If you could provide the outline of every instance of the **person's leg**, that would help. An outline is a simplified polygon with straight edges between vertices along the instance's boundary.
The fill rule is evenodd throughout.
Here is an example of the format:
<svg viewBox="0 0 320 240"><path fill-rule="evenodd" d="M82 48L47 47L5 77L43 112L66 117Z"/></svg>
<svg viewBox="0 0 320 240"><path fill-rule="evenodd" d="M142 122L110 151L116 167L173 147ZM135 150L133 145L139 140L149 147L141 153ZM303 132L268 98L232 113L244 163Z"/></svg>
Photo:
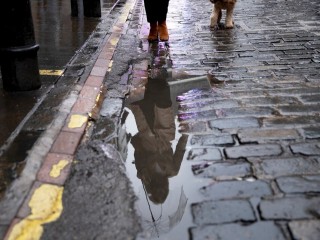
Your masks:
<svg viewBox="0 0 320 240"><path fill-rule="evenodd" d="M158 40L158 29L157 10L157 6L154 1L155 0L144 0L145 9L147 18L147 20L150 24L150 29L148 37L149 42L150 41L154 41Z"/></svg>
<svg viewBox="0 0 320 240"><path fill-rule="evenodd" d="M168 41L169 37L169 35L166 23L166 19L168 10L169 0L158 0L160 4L159 3L158 16L158 29L160 40L164 41Z"/></svg>

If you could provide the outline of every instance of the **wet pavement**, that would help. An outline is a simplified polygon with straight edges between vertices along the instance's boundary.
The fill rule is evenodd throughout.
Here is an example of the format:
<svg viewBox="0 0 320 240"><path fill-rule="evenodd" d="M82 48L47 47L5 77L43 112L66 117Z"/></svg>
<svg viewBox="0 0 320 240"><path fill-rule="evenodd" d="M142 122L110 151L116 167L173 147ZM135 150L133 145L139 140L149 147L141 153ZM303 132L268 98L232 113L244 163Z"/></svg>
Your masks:
<svg viewBox="0 0 320 240"><path fill-rule="evenodd" d="M235 29L212 30L209 26L211 3L206 1L200 6L196 0L179 0L170 3L168 22L170 37L169 45L162 42L149 44L146 39L148 31L142 0L122 2L119 6L120 15L114 14L115 21L99 43L103 45L95 44L99 37L92 40L97 49L102 49L97 60L91 55L94 65L89 76L78 71L86 55L76 58L71 77L76 77L81 83L64 95L63 107L57 108L59 116L52 126L61 125L56 136L51 128L40 122L43 130L42 140L52 139L53 146L47 155L33 149L29 153L29 158L44 155L43 167L26 160L27 169L41 169L30 173L37 176L32 188L17 186L29 194L26 202L18 201L19 196L12 186L8 199L14 203L1 202L0 231L4 233L13 219L13 236L21 230L32 231L27 225L29 221L43 229L42 239L272 239L320 239L319 205L320 143L319 15L320 4L316 1L266 1L259 0L239 1L235 11ZM32 204L40 192L50 187L54 187L57 201L52 208L56 210L63 198L58 216L45 217L39 222L33 222L38 208ZM53 178L51 172L65 162L67 166L63 177ZM23 132L21 140L39 137ZM97 32L107 27L100 23ZM84 107L88 101L94 108ZM26 122L27 126L35 126L34 122ZM21 205L19 211L11 210Z"/></svg>
<svg viewBox="0 0 320 240"><path fill-rule="evenodd" d="M30 2L31 6L36 41L40 46L38 53L38 58L42 87L38 90L26 92L7 92L3 90L1 75L0 76L0 160L1 164L0 175L1 182L0 187L0 198L12 180L16 178L24 164L27 153L43 131L53 118L60 99L64 98L73 81L75 83L85 70L85 65L90 61L81 58L81 63L72 64L72 59L78 51L94 51L83 46L98 24L102 20L98 18L87 18L83 17L82 5L79 1L79 17L71 17L71 10L70 1L52 1L46 2L34 0ZM103 1L103 13L107 16L117 1L112 0ZM58 84L66 86L64 90L58 90ZM30 117L33 116L33 122L42 122L38 124L30 123ZM39 114L34 114L40 108ZM97 48L91 44L90 48ZM67 67L72 71L66 71ZM49 99L44 105L45 99Z"/></svg>

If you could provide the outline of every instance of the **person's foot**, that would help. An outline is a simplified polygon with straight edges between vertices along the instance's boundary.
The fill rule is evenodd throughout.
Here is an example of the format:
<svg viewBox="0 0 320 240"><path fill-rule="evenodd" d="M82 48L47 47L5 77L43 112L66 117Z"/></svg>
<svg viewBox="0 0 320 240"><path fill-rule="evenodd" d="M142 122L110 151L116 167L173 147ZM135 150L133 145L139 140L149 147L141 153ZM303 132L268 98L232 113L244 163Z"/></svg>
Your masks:
<svg viewBox="0 0 320 240"><path fill-rule="evenodd" d="M166 21L162 21L164 22L160 22L158 25L158 27L159 37L161 41L168 41L169 39L169 35L166 23Z"/></svg>
<svg viewBox="0 0 320 240"><path fill-rule="evenodd" d="M148 41L152 42L153 41L157 41L158 39L158 26L157 22L153 23L150 23L150 31L148 37Z"/></svg>

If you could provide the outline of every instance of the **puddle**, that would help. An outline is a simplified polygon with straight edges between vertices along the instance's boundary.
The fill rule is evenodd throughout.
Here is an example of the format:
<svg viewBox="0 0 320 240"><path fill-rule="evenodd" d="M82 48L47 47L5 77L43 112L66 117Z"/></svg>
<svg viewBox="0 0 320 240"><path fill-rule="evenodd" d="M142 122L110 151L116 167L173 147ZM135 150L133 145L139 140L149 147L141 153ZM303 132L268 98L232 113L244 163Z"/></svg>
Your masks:
<svg viewBox="0 0 320 240"><path fill-rule="evenodd" d="M192 163L187 161L185 155L187 148L188 135L179 133L179 124L177 114L177 105L176 98L181 94L195 88L209 88L209 83L207 77L197 77L181 80L173 80L166 77L167 68L162 68L161 71L151 71L153 73L139 93L134 92L129 96L125 110L127 114L125 124L126 132L130 139L128 144L126 164L127 174L131 181L135 192L138 198L136 205L137 212L141 217L143 231L136 239L188 239L188 228L193 227L190 205L203 199L199 191L201 187L208 184L210 180L196 178L192 172Z"/></svg>
<svg viewBox="0 0 320 240"><path fill-rule="evenodd" d="M152 154L150 150L144 150L140 155L138 160L137 151L130 140L128 146L128 156L126 160L126 170L138 199L136 203L136 208L138 213L141 217L142 225L144 232L139 235L138 239L175 239L178 235L180 239L188 239L188 228L193 226L190 208L190 204L202 200L198 190L210 180L205 179L201 179L194 177L191 167L191 163L186 160L184 156L180 159L178 158L174 159L174 153L185 150L187 146L181 146L187 143L188 136L179 133L177 115L174 119L175 125L175 134L174 139L170 141L172 150L171 155L164 153ZM139 133L134 115L131 110L127 108L128 114L125 125L127 131L130 135L135 136ZM147 187L147 181L146 176L153 182ZM164 169L170 169L171 175L165 173ZM144 167L147 172L143 172ZM146 148L148 144L146 140Z"/></svg>

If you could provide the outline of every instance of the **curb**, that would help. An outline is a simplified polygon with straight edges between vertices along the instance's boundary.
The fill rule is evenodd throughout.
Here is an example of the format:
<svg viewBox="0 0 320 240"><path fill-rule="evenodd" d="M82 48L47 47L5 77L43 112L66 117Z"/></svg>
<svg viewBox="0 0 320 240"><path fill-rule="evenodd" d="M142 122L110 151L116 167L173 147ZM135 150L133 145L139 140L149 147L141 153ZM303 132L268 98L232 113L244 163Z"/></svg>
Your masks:
<svg viewBox="0 0 320 240"><path fill-rule="evenodd" d="M88 125L91 114L97 106L101 92L104 78L112 68L112 58L122 33L126 30L127 26L126 22L131 11L135 4L136 0L127 0L123 8L122 12L118 19L110 31L111 35L107 35L103 41L103 45L91 71L83 86L78 86L79 93L74 91L69 94L60 107L58 115L50 125L46 131L37 141L26 160L26 166L18 180L20 184L23 183L19 190L24 196L20 199L16 196L14 197L20 210L10 210L9 216L14 217L4 239L15 239L25 231L40 239L42 232L42 224L54 221L59 218L62 211L62 203L63 185L68 176L70 169L76 150L82 139ZM50 205L41 206L44 201L50 201ZM11 192L11 197L16 194ZM16 181L13 185L18 185Z"/></svg>

